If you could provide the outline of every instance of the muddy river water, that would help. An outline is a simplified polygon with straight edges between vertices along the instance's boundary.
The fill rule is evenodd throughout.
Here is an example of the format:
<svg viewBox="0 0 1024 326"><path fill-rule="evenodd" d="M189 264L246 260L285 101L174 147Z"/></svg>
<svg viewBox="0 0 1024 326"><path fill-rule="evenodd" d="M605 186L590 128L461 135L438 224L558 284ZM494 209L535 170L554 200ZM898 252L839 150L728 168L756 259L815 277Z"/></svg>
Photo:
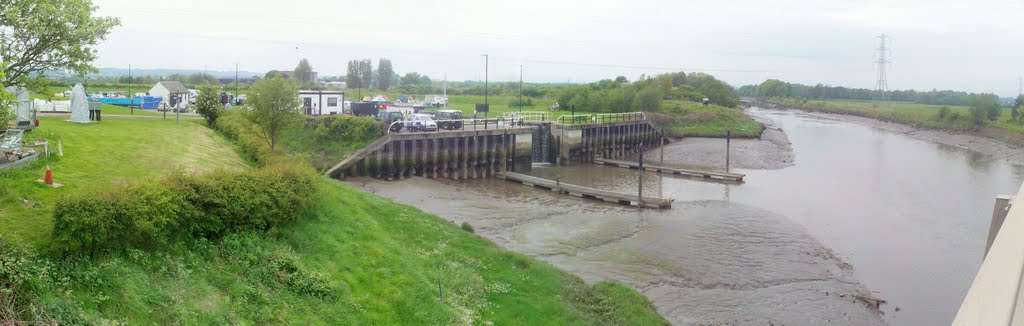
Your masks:
<svg viewBox="0 0 1024 326"><path fill-rule="evenodd" d="M479 233L504 247L542 259L591 281L614 280L633 286L653 300L659 312L675 324L723 323L738 324L940 325L950 323L981 262L994 196L1015 193L1024 177L1024 167L960 148L916 139L901 133L799 112L754 109L750 111L773 128L763 140L733 140L733 171L747 174L745 184L731 185L645 173L644 194L676 199L669 210L643 210L571 197L496 179L457 181L416 178L394 182L360 179L348 181L366 190L459 222L469 221ZM560 181L622 192L636 192L638 171L586 164L557 170ZM724 139L687 139L665 147L666 162L714 165L724 162ZM889 301L878 310L851 298L853 293L867 293ZM555 167L534 165L529 174L555 178ZM659 160L660 150L647 153L648 162Z"/></svg>

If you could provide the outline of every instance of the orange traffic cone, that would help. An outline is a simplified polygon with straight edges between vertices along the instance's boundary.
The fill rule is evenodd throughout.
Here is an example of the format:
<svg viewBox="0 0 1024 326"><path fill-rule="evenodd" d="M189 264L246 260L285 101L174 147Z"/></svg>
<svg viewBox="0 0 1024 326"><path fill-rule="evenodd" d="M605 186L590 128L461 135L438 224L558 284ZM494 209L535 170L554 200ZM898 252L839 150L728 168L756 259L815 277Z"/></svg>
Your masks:
<svg viewBox="0 0 1024 326"><path fill-rule="evenodd" d="M53 185L53 175L52 171L48 165L47 168L44 179L44 183L48 185Z"/></svg>

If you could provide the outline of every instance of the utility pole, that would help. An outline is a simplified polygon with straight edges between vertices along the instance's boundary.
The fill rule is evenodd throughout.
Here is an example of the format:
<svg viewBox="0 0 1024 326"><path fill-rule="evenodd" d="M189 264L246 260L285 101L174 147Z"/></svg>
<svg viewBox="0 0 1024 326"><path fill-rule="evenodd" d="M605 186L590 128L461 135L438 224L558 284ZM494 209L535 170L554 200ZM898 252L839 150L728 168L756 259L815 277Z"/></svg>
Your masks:
<svg viewBox="0 0 1024 326"><path fill-rule="evenodd" d="M878 98L879 100L883 99L885 93L888 89L887 84L887 74L886 69L889 62L890 62L887 57L887 53L890 49L887 47L886 40L888 36L884 34L875 37L879 39L879 46L877 49L879 52L877 61L875 62L877 66L877 73L876 90L878 93Z"/></svg>
<svg viewBox="0 0 1024 326"><path fill-rule="evenodd" d="M128 68L129 72L128 87L128 94L127 94L129 98L130 99L129 104L131 115L134 115L134 97L131 91L132 77L131 69L131 65L129 63Z"/></svg>
<svg viewBox="0 0 1024 326"><path fill-rule="evenodd" d="M488 98L489 94L488 87L489 62L489 56L486 54L484 54L485 60L485 106L487 109L485 112L485 129L487 129L487 119L489 111L489 105Z"/></svg>
<svg viewBox="0 0 1024 326"><path fill-rule="evenodd" d="M519 96L519 109L520 117L522 114L522 107L523 103L522 99L523 91L523 65L520 64L520 75Z"/></svg>
<svg viewBox="0 0 1024 326"><path fill-rule="evenodd" d="M444 75L444 76L443 97L444 101L443 107L444 105L444 109L447 109L447 101L448 103L446 90L447 88L447 81L446 72Z"/></svg>

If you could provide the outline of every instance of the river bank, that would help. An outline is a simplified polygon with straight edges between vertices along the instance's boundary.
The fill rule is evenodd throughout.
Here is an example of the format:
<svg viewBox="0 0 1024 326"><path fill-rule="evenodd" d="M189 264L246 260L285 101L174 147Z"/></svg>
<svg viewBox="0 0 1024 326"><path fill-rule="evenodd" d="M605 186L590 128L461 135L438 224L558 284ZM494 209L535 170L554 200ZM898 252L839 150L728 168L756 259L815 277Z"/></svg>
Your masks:
<svg viewBox="0 0 1024 326"><path fill-rule="evenodd" d="M762 101L758 103L768 108L801 111L813 116L859 124L887 131L906 135L913 138L947 145L967 150L990 157L992 159L1003 159L1012 164L1019 165L1024 165L1024 151L1020 151L1024 144L1024 136L1016 134L1006 130L991 126L984 127L975 131L954 130L926 127L899 122L885 121L877 118L861 116L851 113L847 114L827 112L811 107L799 107Z"/></svg>

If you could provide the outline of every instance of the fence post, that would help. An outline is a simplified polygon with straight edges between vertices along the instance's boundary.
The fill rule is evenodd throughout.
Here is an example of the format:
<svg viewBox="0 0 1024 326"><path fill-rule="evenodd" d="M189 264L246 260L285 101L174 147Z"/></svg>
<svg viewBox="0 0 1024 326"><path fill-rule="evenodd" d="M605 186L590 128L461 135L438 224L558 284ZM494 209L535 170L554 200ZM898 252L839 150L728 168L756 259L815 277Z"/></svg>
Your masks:
<svg viewBox="0 0 1024 326"><path fill-rule="evenodd" d="M640 147L639 161L638 186L638 207L643 208L643 184L644 162L644 145L642 142L639 147Z"/></svg>
<svg viewBox="0 0 1024 326"><path fill-rule="evenodd" d="M731 131L727 129L727 135L726 139L727 141L726 162L726 173L729 173L730 165L730 149L731 135Z"/></svg>

